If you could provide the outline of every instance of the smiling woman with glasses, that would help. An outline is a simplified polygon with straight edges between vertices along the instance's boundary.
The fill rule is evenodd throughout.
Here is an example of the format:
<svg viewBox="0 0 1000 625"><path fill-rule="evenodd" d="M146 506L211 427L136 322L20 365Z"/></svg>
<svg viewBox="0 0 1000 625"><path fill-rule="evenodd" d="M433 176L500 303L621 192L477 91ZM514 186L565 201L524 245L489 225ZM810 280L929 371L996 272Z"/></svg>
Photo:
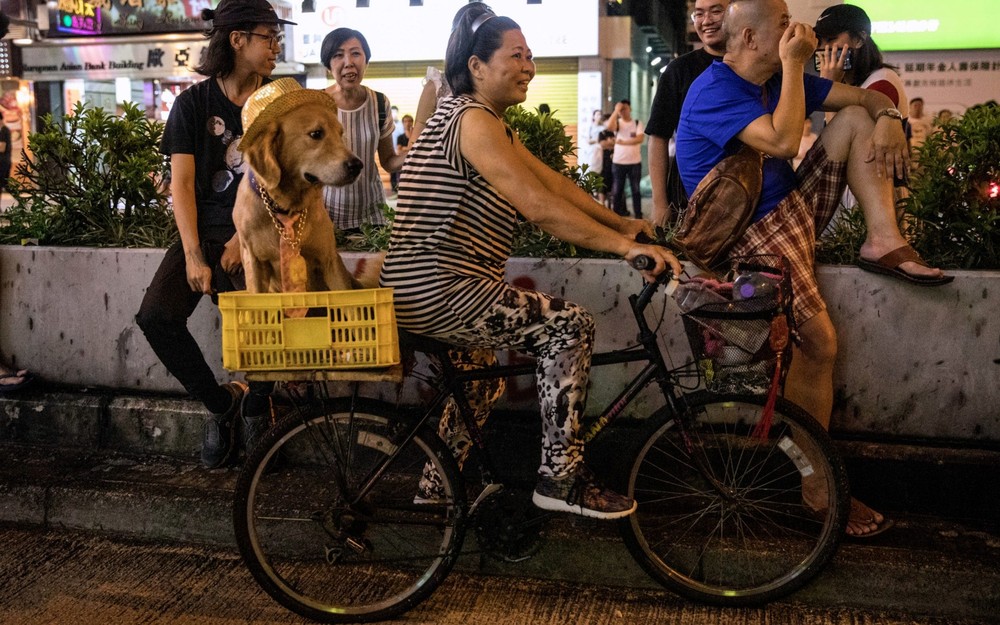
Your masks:
<svg viewBox="0 0 1000 625"><path fill-rule="evenodd" d="M293 23L280 19L267 0L222 0L215 10L205 9L201 18L212 23L206 34L209 40L204 62L194 70L208 77L180 94L173 105L164 132L160 151L170 159L171 191L180 241L169 248L144 297L136 321L167 370L211 413L204 426L201 460L206 468L222 467L238 456L235 422L247 386L237 382L219 385L186 323L203 295L242 287L242 267L232 214L236 192L245 170L238 146L242 135L241 108L251 93L267 80L276 65L281 25ZM267 45L255 41L262 38Z"/></svg>

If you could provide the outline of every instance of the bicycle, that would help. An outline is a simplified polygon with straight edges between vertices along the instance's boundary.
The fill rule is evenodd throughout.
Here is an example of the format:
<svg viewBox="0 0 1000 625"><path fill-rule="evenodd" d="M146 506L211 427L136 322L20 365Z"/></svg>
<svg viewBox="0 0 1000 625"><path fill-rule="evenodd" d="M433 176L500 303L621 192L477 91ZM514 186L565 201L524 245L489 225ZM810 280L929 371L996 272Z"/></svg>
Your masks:
<svg viewBox="0 0 1000 625"><path fill-rule="evenodd" d="M469 371L455 371L447 357L448 344L411 336L415 350L437 355L442 369L432 398L414 411L358 395L356 383L351 397L330 398L324 385L288 384L293 406L247 457L234 494L234 524L239 550L254 578L270 596L295 613L318 621L336 623L384 620L414 607L443 582L460 554L468 528L475 528L480 548L512 561L534 553L533 530L548 513L524 514L500 481L463 393L464 382L534 374L534 364L510 364ZM685 389L685 376L704 376L693 362L670 369L644 311L665 281L648 284L629 299L639 332L637 343L629 348L593 355L593 367L633 362L646 364L596 419L586 423L584 441L592 441L650 384L660 387L665 404L646 418L639 445L618 457L629 459L615 485L638 502L638 511L618 521L626 547L645 571L664 586L689 599L725 606L758 605L793 592L814 578L835 553L849 510L846 470L828 435L808 413L781 397L773 398L773 416L764 424L767 395ZM471 500L453 455L429 424L449 396L456 398L471 436L483 484ZM402 380L400 370L386 372L263 373L257 379L292 381L304 379ZM418 482L428 466L440 476L445 499L428 501L418 497ZM754 319L771 318L786 312L771 306L753 314ZM810 506L804 502L803 481L809 481L813 500Z"/></svg>

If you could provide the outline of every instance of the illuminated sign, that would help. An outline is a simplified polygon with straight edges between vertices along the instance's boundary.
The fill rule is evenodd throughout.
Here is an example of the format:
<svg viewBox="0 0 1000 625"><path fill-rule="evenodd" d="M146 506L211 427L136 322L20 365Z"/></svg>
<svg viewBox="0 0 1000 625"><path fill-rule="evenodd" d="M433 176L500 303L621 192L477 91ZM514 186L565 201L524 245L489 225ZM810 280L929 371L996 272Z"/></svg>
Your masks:
<svg viewBox="0 0 1000 625"><path fill-rule="evenodd" d="M58 32L87 35L100 34L102 30L101 9L87 0L58 0L56 28Z"/></svg>

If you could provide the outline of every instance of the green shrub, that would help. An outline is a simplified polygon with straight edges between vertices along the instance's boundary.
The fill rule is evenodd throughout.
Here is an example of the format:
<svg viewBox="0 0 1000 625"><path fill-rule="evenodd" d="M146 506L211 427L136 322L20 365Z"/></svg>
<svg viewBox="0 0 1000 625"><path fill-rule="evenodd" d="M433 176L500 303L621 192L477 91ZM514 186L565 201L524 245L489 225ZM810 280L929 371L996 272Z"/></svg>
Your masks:
<svg viewBox="0 0 1000 625"><path fill-rule="evenodd" d="M166 164L158 150L163 131L163 123L146 119L143 112L134 103L126 103L121 117L78 103L72 113L57 123L49 113L40 120L40 131L29 135L31 155L23 154L8 188L16 203L3 215L7 223L0 229L0 242L15 244L30 241L46 245L74 245L104 247L166 247L176 238L176 228L171 209L161 183L166 173Z"/></svg>
<svg viewBox="0 0 1000 625"><path fill-rule="evenodd" d="M914 246L931 264L964 269L1000 269L1000 194L995 185L1000 184L1000 106L993 104L970 108L962 117L947 122L940 131L932 134L918 150L917 159L920 166L913 179L906 211L914 218L908 231Z"/></svg>
<svg viewBox="0 0 1000 625"><path fill-rule="evenodd" d="M572 138L567 135L564 124L553 116L554 111L549 113L531 112L521 106L509 107L505 114L505 121L517 134L525 148L552 169L568 177L590 195L603 186L602 176L587 170L587 166L569 166L567 160L574 152ZM532 224L521 221L516 229L512 249L512 256L543 257L598 257L611 256L580 248L553 237Z"/></svg>

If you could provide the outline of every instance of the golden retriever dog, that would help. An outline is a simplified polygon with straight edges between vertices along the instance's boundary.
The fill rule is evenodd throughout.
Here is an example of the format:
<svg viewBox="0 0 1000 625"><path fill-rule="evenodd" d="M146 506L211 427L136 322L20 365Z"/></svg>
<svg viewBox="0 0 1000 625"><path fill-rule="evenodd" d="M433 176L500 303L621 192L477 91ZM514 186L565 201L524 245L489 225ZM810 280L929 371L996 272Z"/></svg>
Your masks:
<svg viewBox="0 0 1000 625"><path fill-rule="evenodd" d="M250 168L239 185L233 216L239 236L248 292L319 291L364 288L348 271L336 249L334 227L324 205L322 189L324 185L345 185L355 181L362 168L362 162L346 146L333 99L321 91L302 88L294 79L286 78L269 83L254 93L243 108L244 135L241 141L241 149Z"/></svg>

